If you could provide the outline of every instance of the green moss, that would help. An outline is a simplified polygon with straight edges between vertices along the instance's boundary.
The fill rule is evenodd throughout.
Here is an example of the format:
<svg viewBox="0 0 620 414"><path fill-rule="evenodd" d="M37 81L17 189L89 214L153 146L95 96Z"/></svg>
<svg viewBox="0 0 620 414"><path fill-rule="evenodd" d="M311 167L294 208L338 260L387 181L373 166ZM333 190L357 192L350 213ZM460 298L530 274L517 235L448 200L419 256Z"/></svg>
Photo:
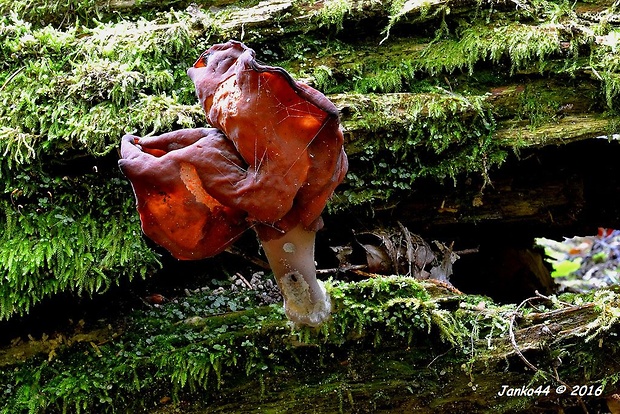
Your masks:
<svg viewBox="0 0 620 414"><path fill-rule="evenodd" d="M613 111L617 113L620 107L618 103L620 94L620 32L603 21L595 28L597 36L590 41L598 45L598 47L592 49L589 62L593 71L594 76L598 78L602 83L602 89L607 106Z"/></svg>
<svg viewBox="0 0 620 414"><path fill-rule="evenodd" d="M65 29L77 26L83 26L92 27L102 22L108 22L119 21L124 18L133 18L140 17L148 19L156 19L159 15L175 10L184 10L193 2L189 0L175 0L171 1L149 0L118 1L80 0L18 0L14 1L0 0L0 14L5 15L13 14L37 27L52 27ZM255 5L257 1L250 1L234 2L242 6Z"/></svg>
<svg viewBox="0 0 620 414"><path fill-rule="evenodd" d="M351 1L347 0L329 0L324 2L317 15L317 19L324 25L329 26L335 26L337 30L341 30L343 27L343 22L346 14L351 12L353 5Z"/></svg>
<svg viewBox="0 0 620 414"><path fill-rule="evenodd" d="M527 119L529 124L529 128L533 131L537 128L547 123L552 122L556 119L560 105L556 102L541 102L540 97L536 96L532 97L526 93L521 96L521 103L522 105L519 112L519 116L523 119Z"/></svg>
<svg viewBox="0 0 620 414"><path fill-rule="evenodd" d="M334 82L333 75L331 68L323 65L319 65L313 69L313 76L315 81L315 85L314 87L320 90L328 90L334 86Z"/></svg>
<svg viewBox="0 0 620 414"><path fill-rule="evenodd" d="M544 72L555 58L562 58L564 68L554 67L554 71L574 72L575 68L574 60L579 58L579 48L592 40L587 33L568 34L556 21L572 13L570 7L566 9L567 4L559 5L554 3L540 2L535 8L523 13L528 15L536 11L546 23L532 25L517 21L498 21L477 19L472 22L465 22L457 18L448 25L445 20L449 17L449 10L444 10L440 7L434 10L434 15L444 15L443 19L433 39L426 40L417 33L415 37L399 38L389 37L378 46L374 44L355 48L355 54L340 56L333 65L327 65L339 80L338 85L330 85L326 92L354 91L359 93L376 92L398 92L411 91L416 78L464 71L472 74L476 65L481 63L497 65L510 76L518 71L528 71ZM401 1L387 2L383 7L390 10L391 21L387 31L412 10ZM427 15L422 7L413 18L413 22L421 21L427 24L434 18ZM419 47L426 42L427 47ZM412 24L408 17L408 24Z"/></svg>
<svg viewBox="0 0 620 414"><path fill-rule="evenodd" d="M445 91L441 93L382 96L368 102L366 95L359 105L351 105L352 113L345 118L343 126L355 136L357 131L371 131L364 139L354 140L349 147L350 161L353 167L347 178L341 197L334 200L334 206L341 207L350 204L363 204L389 200L411 190L416 180L422 177L432 177L440 181L448 178L454 180L460 175L473 173L480 174L486 179L489 171L504 160L506 152L493 137L495 123L484 96L460 95Z"/></svg>
<svg viewBox="0 0 620 414"><path fill-rule="evenodd" d="M354 93L383 93L421 91L421 87L427 80L416 79L416 67L414 62L419 58L420 52L419 47L410 45L409 41L393 42L378 48L374 45L358 46L354 50L346 45L336 46L330 45L314 53L317 57L331 72L332 79L338 80L320 88L327 93L339 93L343 92ZM336 57L338 62L331 63L331 59ZM315 78L317 85L322 85L319 80Z"/></svg>
<svg viewBox="0 0 620 414"><path fill-rule="evenodd" d="M594 293L592 300L594 304L598 307L599 313L598 317L588 325L584 336L586 336L586 341L590 341L599 336L613 327L620 321L620 311L618 305L618 294L614 292L605 290L601 290Z"/></svg>
<svg viewBox="0 0 620 414"><path fill-rule="evenodd" d="M420 70L424 70L432 75L443 72L452 72L456 70L466 70L471 74L476 63L483 61L488 61L494 64L500 63L502 59L507 59L510 63L511 71L533 67L537 70L543 72L548 58L560 51L560 39L558 30L552 25L544 25L531 26L520 23L503 23L496 25L474 25L464 28L457 38L445 40L440 39L434 42L425 50L417 64Z"/></svg>
<svg viewBox="0 0 620 414"><path fill-rule="evenodd" d="M0 272L2 279L0 294L0 319L7 319L17 314L23 315L42 300L60 292L73 292L77 294L104 292L111 284L118 284L120 280L144 277L157 266L157 258L154 252L146 246L140 235L139 219L135 213L132 196L119 178L113 178L106 184L99 183L97 175L92 173L70 178L66 176L40 184L33 182L29 175L22 173L14 178L25 185L11 192L10 202L0 202L0 208L3 231L0 237Z"/></svg>
<svg viewBox="0 0 620 414"><path fill-rule="evenodd" d="M34 24L42 26L51 25L59 26L62 25L70 26L78 23L85 23L92 20L104 18L104 11L105 7L100 8L100 2L93 0L69 0L65 1L49 0L25 1L10 1L2 0L0 3L0 10L3 15L7 15L12 13Z"/></svg>
<svg viewBox="0 0 620 414"><path fill-rule="evenodd" d="M57 349L51 360L34 358L23 364L0 369L0 383L13 385L5 390L0 412L19 412L27 408L32 412L109 412L137 408L142 404L148 406L163 395L172 395L175 399L201 392L207 400L215 397L216 389L229 387L246 377L254 379L286 370L296 370L295 366L303 356L303 348L291 347L292 343L301 341L323 354L325 348L370 341L374 346L412 342L418 336L436 332L445 342L459 346L465 334L464 327L432 298L423 285L410 278L393 277L352 284L337 282L328 284L328 291L332 294L337 311L332 322L318 331L310 329L290 330L280 305L255 309L253 292L239 294L215 295L208 293L180 299L161 307L135 313L131 323L120 337L107 343L94 346L87 344Z"/></svg>
<svg viewBox="0 0 620 414"><path fill-rule="evenodd" d="M356 82L355 87L355 91L359 93L377 92L386 93L399 92L403 91L404 76L408 76L402 69L403 63L400 68L385 68L376 70L374 73L364 77Z"/></svg>
<svg viewBox="0 0 620 414"><path fill-rule="evenodd" d="M187 21L179 20L170 24L157 24L143 21L101 25L93 29L59 31L48 26L42 29L31 29L30 24L17 20L5 19L0 22L0 31L3 42L2 54L9 60L16 63L5 71L4 84L0 92L0 98L3 103L0 118L2 124L0 153L8 163L24 163L44 153L61 154L67 150L84 148L91 154L105 155L116 147L118 138L126 131L147 132L161 132L176 126L193 126L204 118L199 107L194 105L193 90L183 71L170 61L180 54L196 53L191 46ZM165 92L179 87L182 81L181 94ZM186 99L192 106L185 105L180 99Z"/></svg>
<svg viewBox="0 0 620 414"><path fill-rule="evenodd" d="M43 299L62 292L89 294L100 292L119 281L146 276L157 264L156 255L143 243L129 183L120 178L115 156L120 138L126 131L143 135L204 124L204 116L185 71L197 54L189 14L167 13L152 21L138 18L132 21L98 22L90 27L77 24L57 27L26 20L14 13L0 18L0 56L3 62L0 69L0 189L3 195L0 205L0 221L3 225L0 250L0 320L26 312ZM51 13L53 7L61 7L60 2L49 2L37 9L42 13ZM67 2L67 7L81 7L87 3Z"/></svg>
<svg viewBox="0 0 620 414"><path fill-rule="evenodd" d="M445 407L458 402L465 404L469 395L496 395L504 373L485 369L486 350L506 345L508 318L515 306L498 307L486 298L450 294L431 283L395 276L350 283L331 281L326 284L336 307L331 321L319 329L290 328L280 305L255 307L256 294L251 291L215 294L207 292L174 300L164 305L133 313L123 331L97 344L87 342L56 346L54 353L0 368L0 383L5 384L0 412L108 412L131 411L152 407L164 396L204 404L212 410L225 409L241 397L248 404L266 409L277 407L293 411L313 401L324 410L393 408L413 394L420 400L433 399L435 406ZM581 367L573 378L583 378L584 368L588 370L586 381L603 381L610 386L617 382L617 374L605 374L604 363L587 358L589 346L615 346L608 355L619 352L613 342L596 340L616 331L618 317L607 318L616 306L616 294L608 293L597 296L600 317L592 322L592 326L604 319L603 328L591 331L588 340L562 345L562 349L575 347L573 355L562 355L564 361L557 369L563 379L571 382L573 366ZM545 367L556 360L543 356L536 361L541 370L540 374L521 373L522 385L535 386L553 381ZM508 412L516 407L527 407L533 398L496 399L495 412ZM540 353L552 353L558 344L550 343ZM557 302L548 310L561 309L564 305Z"/></svg>

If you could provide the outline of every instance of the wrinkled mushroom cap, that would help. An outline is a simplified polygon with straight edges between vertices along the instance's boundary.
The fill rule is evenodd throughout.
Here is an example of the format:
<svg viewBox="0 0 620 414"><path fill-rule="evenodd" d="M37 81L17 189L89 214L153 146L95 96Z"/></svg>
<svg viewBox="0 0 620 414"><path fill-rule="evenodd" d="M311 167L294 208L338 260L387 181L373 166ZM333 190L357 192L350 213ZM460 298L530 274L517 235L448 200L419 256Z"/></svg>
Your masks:
<svg viewBox="0 0 620 414"><path fill-rule="evenodd" d="M337 109L323 94L304 84L294 81L288 73L280 68L263 65L256 61L254 51L239 42L231 41L210 47L188 71L210 123L218 129L197 129L176 131L156 137L142 138L127 136L123 138L121 167L133 185L145 233L180 258L196 258L214 254L224 249L227 240L234 240L245 228L254 227L263 241L278 238L298 225L315 232L322 226L320 215L327 201L346 173L347 163Z"/></svg>
<svg viewBox="0 0 620 414"><path fill-rule="evenodd" d="M173 256L180 259L199 259L216 255L233 243L248 227L245 212L223 205L206 192L198 172L201 164L200 149L209 148L215 151L235 151L229 141L216 129L177 130L157 137L141 138L130 135L124 136L121 143L121 158L119 165L124 174L130 179L135 195L143 232L155 242L170 251ZM234 152L228 155L234 158Z"/></svg>
<svg viewBox="0 0 620 414"><path fill-rule="evenodd" d="M328 199L347 171L347 159L343 149L343 135L340 127L337 108L320 92L304 84L296 82L284 69L263 65L256 61L254 51L239 42L231 41L226 43L215 45L201 55L188 74L195 84L197 95L212 126L219 129L230 139L248 167L246 177L231 177L237 184L232 186L209 189L222 204L247 211L249 220L259 223L256 228L262 240L278 237L300 223L307 229L315 231L322 226L320 215Z"/></svg>

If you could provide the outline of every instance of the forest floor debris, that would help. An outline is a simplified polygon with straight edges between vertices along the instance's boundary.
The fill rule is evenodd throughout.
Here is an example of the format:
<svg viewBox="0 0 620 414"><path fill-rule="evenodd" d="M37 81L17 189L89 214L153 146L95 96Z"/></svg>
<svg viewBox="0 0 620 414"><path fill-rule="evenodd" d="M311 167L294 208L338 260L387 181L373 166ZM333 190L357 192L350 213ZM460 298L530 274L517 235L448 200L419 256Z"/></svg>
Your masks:
<svg viewBox="0 0 620 414"><path fill-rule="evenodd" d="M578 293L583 293L593 290L617 285L620 280L620 230L599 228L597 235L589 236L577 236L560 241L544 238L536 238L537 245L543 247L550 263L553 267L552 275L559 286L559 290Z"/></svg>

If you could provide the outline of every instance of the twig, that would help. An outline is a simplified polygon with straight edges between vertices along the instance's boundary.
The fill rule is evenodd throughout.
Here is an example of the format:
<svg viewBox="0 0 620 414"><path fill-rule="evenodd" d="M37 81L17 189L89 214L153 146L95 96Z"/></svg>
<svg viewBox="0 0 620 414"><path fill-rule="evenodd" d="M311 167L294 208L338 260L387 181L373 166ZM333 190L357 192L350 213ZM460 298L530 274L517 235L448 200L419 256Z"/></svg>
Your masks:
<svg viewBox="0 0 620 414"><path fill-rule="evenodd" d="M8 83L16 77L21 71L25 69L25 66L22 66L14 72L8 77L4 83L0 88L0 92L6 87Z"/></svg>
<svg viewBox="0 0 620 414"><path fill-rule="evenodd" d="M514 330L514 326L515 320L519 314L519 310L528 303L533 300L542 299L539 295L534 297L531 297L524 300L518 305L514 312L510 315L509 320L509 336L511 344L515 352L522 360L527 366L535 372L540 370L530 362L525 357L520 350L516 341Z"/></svg>
<svg viewBox="0 0 620 414"><path fill-rule="evenodd" d="M522 301L517 307L514 312L510 315L509 332L509 337L512 345L515 352L523 361L528 367L537 372L539 369L527 360L520 350L516 341L514 330L514 325L516 317L519 315L519 310L527 304L534 300L545 300L550 302L554 302L551 298L540 293L536 289L535 294L536 296L528 298ZM560 301L558 302L565 306L573 306L565 302Z"/></svg>
<svg viewBox="0 0 620 414"><path fill-rule="evenodd" d="M428 364L426 368L430 368L430 367L435 361L444 356L454 349L454 346L452 347L443 353L437 356Z"/></svg>
<svg viewBox="0 0 620 414"><path fill-rule="evenodd" d="M243 276L241 273L238 272L234 275L237 277L245 284L248 288L253 290L254 288L252 284L244 277Z"/></svg>
<svg viewBox="0 0 620 414"><path fill-rule="evenodd" d="M321 269L317 269L316 272L318 274L325 274L343 272L355 270L359 270L367 268L367 266L365 265L350 265L346 266L343 266L336 268Z"/></svg>
<svg viewBox="0 0 620 414"><path fill-rule="evenodd" d="M381 275L374 273L365 272L365 271L357 269L352 270L352 272L360 276L370 278L376 278L381 276Z"/></svg>
<svg viewBox="0 0 620 414"><path fill-rule="evenodd" d="M474 254L479 253L479 247L475 247L477 248L472 248L455 251L452 252L460 256L470 254Z"/></svg>
<svg viewBox="0 0 620 414"><path fill-rule="evenodd" d="M413 275L413 269L414 255L415 251L414 250L412 237L410 231L398 220L398 224L401 230L401 244L402 242L402 238L404 234L404 236L406 247L406 251L408 266L408 271L407 276ZM393 261L397 267L398 265L398 260Z"/></svg>
<svg viewBox="0 0 620 414"><path fill-rule="evenodd" d="M271 269L267 262L259 258L251 256L246 255L243 251L233 246L232 246L224 250L231 254L239 256L257 266L267 270Z"/></svg>
<svg viewBox="0 0 620 414"><path fill-rule="evenodd" d="M535 290L535 293L536 297L541 298L548 301L553 303L554 301L553 299L538 292L538 290ZM565 306L569 307L573 307L573 305L569 303L557 300L557 302Z"/></svg>
<svg viewBox="0 0 620 414"><path fill-rule="evenodd" d="M551 298L542 294L537 291L535 291L536 296L525 299L521 302L510 316L509 331L509 338L515 352L529 368L536 372L540 370L540 369L527 360L519 348L515 338L514 327L515 320L521 308L533 300L545 300L553 302ZM560 378L556 366L553 366L556 381L563 385L569 389L572 387ZM584 402L580 396L577 396L578 401L584 413L585 414L589 414ZM559 301L562 305L569 306L573 306L567 303Z"/></svg>
<svg viewBox="0 0 620 414"><path fill-rule="evenodd" d="M515 352L522 360L527 366L535 372L539 371L539 369L527 360L520 350L516 342L514 331L514 322L517 315L517 310L511 314L510 318L509 329L509 337L512 345Z"/></svg>
<svg viewBox="0 0 620 414"><path fill-rule="evenodd" d="M569 384L564 381L560 379L556 366L554 366L553 369L555 376L556 381L557 381L568 389L572 388ZM577 395L577 399L584 413L585 414L589 414L589 412L581 396Z"/></svg>

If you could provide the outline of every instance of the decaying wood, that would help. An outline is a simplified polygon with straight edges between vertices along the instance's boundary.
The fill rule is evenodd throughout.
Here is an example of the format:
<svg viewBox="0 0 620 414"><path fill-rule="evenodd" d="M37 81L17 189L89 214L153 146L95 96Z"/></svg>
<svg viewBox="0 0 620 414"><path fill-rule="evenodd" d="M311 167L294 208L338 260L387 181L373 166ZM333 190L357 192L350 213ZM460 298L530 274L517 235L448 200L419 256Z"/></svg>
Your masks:
<svg viewBox="0 0 620 414"><path fill-rule="evenodd" d="M542 295L533 296L518 306L497 306L484 297L467 296L438 282L422 281L419 286L430 295L424 305L448 317L449 325L461 332L455 343L440 340L438 323L428 330L415 328L412 338L364 329L360 331L351 330L335 341L328 335L322 338L318 332L303 335L274 321L257 330L237 325L235 319L270 315L274 308L264 307L251 312L237 311L181 320L174 326L187 326L199 330L214 326L228 326L224 334L228 339L239 336L248 347L262 343L270 357L287 364L278 368L248 375L242 363L224 367L218 375L217 385L200 391L200 395L182 393L181 407L185 413L252 412L258 407L280 413L304 412L311 409L321 412L342 412L493 413L534 412L538 408L550 413L575 407L587 412L587 407L605 406L607 398L618 392L612 373L620 371L620 356L614 339L620 332L620 316L617 311L618 295L614 290L600 292L590 300L576 305ZM60 337L23 340L13 348L0 350L0 368L14 358L22 358L36 353L56 363L74 347L81 353L92 353L100 358L111 358L105 343L130 341L109 327ZM163 404L160 408L150 409L151 414L169 413L176 408ZM348 298L350 304L356 304L363 311L365 299ZM395 313L390 323L408 324ZM513 394L522 390L539 390L538 394ZM400 289L404 279L394 279L394 289ZM585 389L585 394L571 393L575 389ZM208 401L206 405L194 405L196 401ZM162 377L162 393L167 388ZM379 284L383 276L375 275ZM242 352L231 347L230 352ZM185 399L194 395L197 400ZM165 352L178 352L177 348Z"/></svg>
<svg viewBox="0 0 620 414"><path fill-rule="evenodd" d="M553 299L542 295L530 298L517 308L498 309L486 303L482 297L478 303L464 300L464 296L437 284L425 283L440 307L457 307L457 317L460 321L498 319L497 332L488 332L488 338L465 340L464 348L439 343L420 337L410 344L387 341L376 348L364 341L374 336L373 332L364 332L339 345L310 346L296 340L292 340L290 351L299 362L276 375L265 375L261 381L261 393L254 392L259 385L252 381L235 381L231 389L225 385L209 407L208 412L242 411L250 407L273 408L279 412L292 413L312 407L320 412L411 412L422 413L445 412L456 413L555 412L572 408L584 413L593 407L606 407L606 397L616 394L616 387L605 385L603 377L620 369L613 338L619 330L616 323L605 326L601 323L606 317L601 305L592 302L579 305L560 304L557 310L543 311L541 307L552 306ZM514 320L509 330L502 330L500 320ZM312 363L320 373L302 367ZM596 356L597 351L604 354L603 361ZM579 394L579 389L586 390L590 395ZM585 355L592 355L592 360L584 361ZM519 392L531 389L529 396ZM152 413L166 413L165 408Z"/></svg>

